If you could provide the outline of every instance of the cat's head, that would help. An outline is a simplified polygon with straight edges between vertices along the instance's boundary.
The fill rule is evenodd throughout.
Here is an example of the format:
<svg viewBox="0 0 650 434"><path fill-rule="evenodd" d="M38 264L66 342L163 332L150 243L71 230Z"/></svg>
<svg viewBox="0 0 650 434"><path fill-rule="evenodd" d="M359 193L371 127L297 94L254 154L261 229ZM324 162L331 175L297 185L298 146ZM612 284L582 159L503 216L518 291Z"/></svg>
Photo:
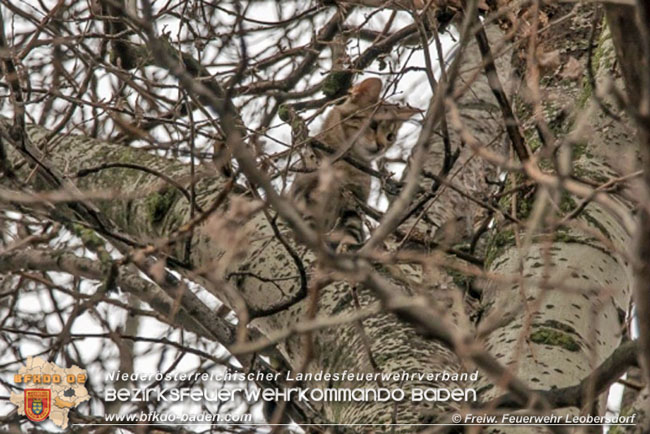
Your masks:
<svg viewBox="0 0 650 434"><path fill-rule="evenodd" d="M354 137L361 131L351 151L354 156L365 161L369 161L380 156L395 143L399 129L404 122L421 111L412 107L395 104L391 104L380 100L382 84L378 78L369 78L352 87L346 100L340 107L342 111L343 123L346 137Z"/></svg>
<svg viewBox="0 0 650 434"><path fill-rule="evenodd" d="M397 138L398 132L403 123L415 115L422 112L420 110L407 106L382 102L377 111L373 114L370 122L369 129L373 132L376 149L375 153L379 154L383 153L394 144Z"/></svg>

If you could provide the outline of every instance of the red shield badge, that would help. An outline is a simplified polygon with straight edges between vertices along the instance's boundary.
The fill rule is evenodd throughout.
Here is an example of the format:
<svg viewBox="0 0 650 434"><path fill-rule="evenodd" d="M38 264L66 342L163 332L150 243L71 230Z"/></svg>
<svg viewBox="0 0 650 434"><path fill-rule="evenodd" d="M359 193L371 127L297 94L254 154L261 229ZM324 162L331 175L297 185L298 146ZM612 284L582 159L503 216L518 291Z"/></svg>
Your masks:
<svg viewBox="0 0 650 434"><path fill-rule="evenodd" d="M25 389L24 394L25 415L30 420L34 422L42 422L49 416L51 408L51 389Z"/></svg>

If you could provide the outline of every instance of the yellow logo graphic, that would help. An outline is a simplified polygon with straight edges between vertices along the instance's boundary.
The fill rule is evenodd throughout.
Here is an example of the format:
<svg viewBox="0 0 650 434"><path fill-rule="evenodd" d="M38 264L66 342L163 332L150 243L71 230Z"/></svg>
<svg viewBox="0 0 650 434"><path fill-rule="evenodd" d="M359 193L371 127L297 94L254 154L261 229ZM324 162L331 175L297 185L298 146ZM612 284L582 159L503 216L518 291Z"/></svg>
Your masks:
<svg viewBox="0 0 650 434"><path fill-rule="evenodd" d="M70 409L91 398L84 385L87 378L86 371L76 366L69 368L63 368L41 358L35 358L29 357L25 366L21 367L14 377L14 383L24 392L12 393L9 400L18 407L18 413L25 416L33 422L41 422L49 418L54 424L64 429L68 426L68 414Z"/></svg>

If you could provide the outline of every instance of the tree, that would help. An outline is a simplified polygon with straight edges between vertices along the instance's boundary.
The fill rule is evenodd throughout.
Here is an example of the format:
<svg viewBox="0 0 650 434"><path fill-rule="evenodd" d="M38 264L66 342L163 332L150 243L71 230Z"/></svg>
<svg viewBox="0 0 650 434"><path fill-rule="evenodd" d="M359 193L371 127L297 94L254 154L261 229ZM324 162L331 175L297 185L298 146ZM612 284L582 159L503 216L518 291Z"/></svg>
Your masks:
<svg viewBox="0 0 650 434"><path fill-rule="evenodd" d="M196 373L225 368L279 375L279 381L258 380L258 387L399 388L409 394L421 388L476 389L477 401L327 401L295 399L266 407L269 422L292 420L312 432L412 432L431 423L448 423L454 413L603 414L608 387L639 360L644 381L648 381L648 210L644 205L650 178L639 162L647 158L650 42L646 4L503 2L352 1L272 2L129 1L3 3L2 54L4 95L1 120L2 290L2 337L7 370L34 352L105 375L116 367L129 374L152 352L157 369L172 372L188 353L200 360ZM373 176L390 203L385 212L370 204L359 204L370 230L363 244L336 251L326 234L304 220L287 193L293 175L307 169L302 159L313 149L332 155L315 134L320 114L344 95L363 71L383 78L386 99L422 103L423 119L400 151L409 158L402 176L392 175L390 161L373 168L345 154L335 156ZM128 384L91 378L92 407L71 413L73 423L106 422L97 415L171 409L167 403L120 404L106 400L101 390ZM461 373L479 371L478 380L452 377L351 381L283 381L288 373ZM626 402L642 422L620 429L646 433L645 393ZM483 426L486 432L569 431L562 426ZM639 343L628 336L633 291L639 320ZM7 427L26 427L15 411L2 418ZM92 339L101 341L101 351L84 350ZM443 40L455 39L451 56L443 50ZM328 164L320 164L321 181L326 184ZM425 84L413 90L413 70ZM417 97L425 87L431 96L427 102ZM240 401L220 404L234 412ZM207 411L218 412L217 404L205 403ZM273 134L282 125L291 133ZM420 55L424 67L409 60Z"/></svg>

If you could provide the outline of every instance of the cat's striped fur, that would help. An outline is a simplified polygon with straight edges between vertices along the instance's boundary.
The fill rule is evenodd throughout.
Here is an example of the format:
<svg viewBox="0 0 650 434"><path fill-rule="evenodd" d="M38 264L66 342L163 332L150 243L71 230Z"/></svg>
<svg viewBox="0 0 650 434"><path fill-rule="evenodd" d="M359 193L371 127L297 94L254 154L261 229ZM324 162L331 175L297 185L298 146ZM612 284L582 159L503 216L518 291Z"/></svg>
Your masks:
<svg viewBox="0 0 650 434"><path fill-rule="evenodd" d="M362 242L364 237L362 214L359 209L358 202L367 203L370 194L371 184L371 176L340 158L347 155L362 163L367 164L384 153L396 140L398 131L402 123L419 111L410 107L387 103L380 100L381 82L378 78L369 78L354 86L345 100L332 108L328 114L317 139L336 151L335 155L320 158L319 170L311 173L304 173L297 176L292 187L292 196L303 215L324 233L334 229L334 240L347 245Z"/></svg>

